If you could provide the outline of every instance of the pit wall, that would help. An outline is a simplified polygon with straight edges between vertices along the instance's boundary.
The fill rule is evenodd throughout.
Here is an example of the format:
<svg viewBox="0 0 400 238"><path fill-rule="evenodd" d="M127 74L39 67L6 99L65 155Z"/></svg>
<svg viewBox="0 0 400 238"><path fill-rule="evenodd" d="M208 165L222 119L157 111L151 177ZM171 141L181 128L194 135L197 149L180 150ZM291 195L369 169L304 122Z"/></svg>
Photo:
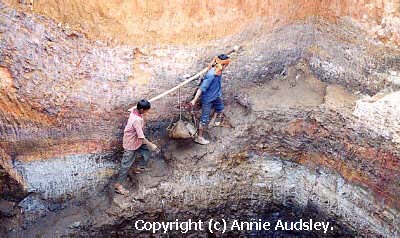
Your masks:
<svg viewBox="0 0 400 238"><path fill-rule="evenodd" d="M156 219L163 202L166 215L175 218L183 219L194 218L211 208L231 204L231 208L238 213L227 214L223 217L228 221L240 218L241 206L247 206L239 203L245 200L247 205L266 204L274 202L291 207L295 206L304 209L311 207L324 212L325 216L318 219L325 221L332 219L347 226L357 234L366 237L395 237L399 235L399 227L398 212L389 208L373 198L374 197L369 191L346 181L338 174L328 169L320 168L313 169L290 161L294 159L274 157L268 154L257 155L250 152L243 152L229 155L229 160L218 158L215 154L205 155L199 163L201 166L192 167L195 161L178 155L177 162L181 163L186 160L186 166L173 174L168 180L160 182L158 186L151 188L145 178L140 181L137 189L132 195L134 199L116 197L112 209L120 216L97 222L95 230L100 230L99 234L106 234L112 230L114 224L120 233L126 232L130 235L139 235L128 225L143 217L147 220ZM217 218L220 211L214 209L211 216L204 219ZM253 211L250 206L246 212ZM214 165L208 168L206 164ZM147 211L143 215L141 211ZM126 224L126 228L120 224Z"/></svg>
<svg viewBox="0 0 400 238"><path fill-rule="evenodd" d="M16 161L14 168L21 173L24 180L28 182L26 190L30 193L40 194L42 199L53 199L57 198L62 200L87 196L92 194L97 191L97 188L102 188L107 184L110 177L115 173L116 165L113 161L114 153L102 153L92 155L88 154L84 154L72 156L67 156L60 158L55 158L37 161L27 162Z"/></svg>
<svg viewBox="0 0 400 238"><path fill-rule="evenodd" d="M0 193L2 196L2 198L19 201L27 195L27 188L28 186L25 178L21 174L21 173L16 170L13 165L10 157L5 151L0 148Z"/></svg>
<svg viewBox="0 0 400 238"><path fill-rule="evenodd" d="M265 18L266 27L272 27L278 24L284 24L297 19L302 19L314 14L317 1L300 0L294 4L291 0L277 1L253 1L249 0L243 1L187 1L165 1L161 0L151 1L100 1L94 0L52 1L44 0L26 1L22 4L15 0L6 0L6 2L18 7L23 7L27 10L49 17L62 24L66 24L74 29L78 29L88 35L92 39L99 39L106 42L122 43L139 45L148 44L152 45L177 43L189 45L199 42L203 42L224 37L231 34L237 33L248 23L258 18Z"/></svg>
<svg viewBox="0 0 400 238"><path fill-rule="evenodd" d="M393 1L351 4L346 2L330 2L316 3L312 1L298 2L298 6L288 2L241 1L229 6L200 1L198 5L183 4L179 5L163 1L149 5L128 1L120 5L111 1L105 3L70 1L66 2L24 1L25 5L12 1L6 1L18 9L33 2L33 11L53 18L57 21L66 22L76 20L91 25L81 32L31 14L26 8L27 14L13 10L5 4L1 4L3 21L1 25L2 39L1 43L2 51L0 68L1 84L0 90L1 128L2 137L1 146L7 154L18 160L27 161L52 158L59 156L101 152L120 149L122 129L127 116L126 110L138 97L151 97L179 83L183 75L200 70L214 54L226 51L234 44L243 45L249 52L233 67L237 68L230 78L243 78L250 77L264 80L273 74L282 72L284 66L310 53L317 55L310 60L311 69L324 81L339 83L349 88L373 95L389 85L386 81L387 70L396 66L398 59L383 59L364 66L366 59L356 47L342 50L340 57L333 57L338 51L335 40L328 39L330 35L317 33L313 25L292 30L289 34L297 40L272 50L265 46L261 50L273 55L282 50L289 52L286 56L295 59L274 61L270 58L259 57L260 52L251 49L260 49L249 37L260 40L259 36L263 35L263 44L276 45L276 41L267 39L265 33L277 26L308 17L319 10L328 17L348 14L355 19L362 17L356 7L364 7L369 20L378 22L378 16L397 15L398 4ZM89 32L106 23L107 27L118 29L112 23L124 24L129 21L116 21L120 16L129 19L130 13L144 19L149 16L149 20L165 24L168 32L172 32L167 19L159 20L156 13L169 15L177 9L177 16L182 16L186 22L199 24L190 28L189 36L204 35L202 21L196 21L196 14L211 14L212 9L238 11L225 20L240 24L239 18L248 24L244 29L222 24L224 29L237 29L237 35L222 38L225 34L210 34L208 39L223 38L195 46L183 46L157 47L158 43L163 43L162 36L153 47L113 46L88 40L84 34L93 40L97 37ZM168 114L172 101L168 98L157 105L159 115ZM362 74L365 69L369 71L377 65L390 65L386 68L380 67L366 78ZM139 38L146 35L141 31L140 36L127 38L152 44L152 40ZM353 67L355 59L360 66L358 71L343 71ZM257 72L251 72L247 62L253 62ZM346 62L341 59L350 55L357 55ZM206 25L210 23L207 17L199 17ZM272 28L266 27L264 22L276 23ZM395 69L393 78L398 79L399 68ZM259 16L265 16L267 20L254 20ZM381 51L370 57L379 58ZM198 9L190 13L183 5L190 9ZM171 27L178 22L171 19ZM141 29L135 25L128 29ZM180 39L176 37L165 36L169 39ZM330 28L327 24L320 28ZM157 115L153 114L151 118L156 119ZM107 34L114 31L104 30ZM280 40L289 40L282 36ZM332 45L323 45L325 41ZM123 39L124 34L117 34ZM134 8L137 12L128 10Z"/></svg>
<svg viewBox="0 0 400 238"><path fill-rule="evenodd" d="M383 43L391 43L397 46L400 46L400 2L397 0L375 0L371 1L363 0L322 0L316 9L316 14L320 16L336 22L341 19L347 19L360 26L371 36L375 39Z"/></svg>
<svg viewBox="0 0 400 238"><path fill-rule="evenodd" d="M235 104L239 95L238 90L254 83L259 87L277 75L284 75L286 65L293 65L306 57L314 74L324 82L343 85L351 90L373 94L392 86L387 77L390 70L400 71L398 54L394 49L370 54L358 38L368 38L363 33L347 27L332 25L325 22L302 22L273 30L264 28L263 24L255 24L232 36L190 46L144 47L108 45L99 41L93 42L80 32L42 17L18 11L0 2L1 59L0 118L1 145L5 155L7 173L23 175L29 191L36 191L46 197L57 196L74 193L73 183L87 183L87 187L106 181L112 174L109 169L115 165L106 160L115 160L107 153L121 150L122 131L128 115L126 111L137 99L144 97L150 98L182 81L182 75L199 71L215 54L227 51L233 44L243 45L243 50L232 63L224 76L231 83L224 85L227 106ZM330 157L304 158L304 161L316 162L325 167L329 166L354 184L371 188L376 196L383 198L388 207L399 208L399 202L395 199L399 196L398 178L399 159L398 148L392 144L393 132L397 132L398 124L390 124L376 129L377 135L368 130L362 132L355 126L345 131L340 130L351 124L331 122L330 117L321 123L321 127L330 127L329 134L324 128L319 136L335 135L325 142L315 137L314 125L303 125L301 120L292 123L299 128L289 132L287 140L274 140L282 135L280 131L271 135L265 130L260 138L266 139L265 147L271 148L273 144L281 149L280 154L299 145L293 153L293 159L306 148L310 151L316 151L311 142L324 145L319 152L335 153ZM149 135L158 138L176 112L177 93L154 104L157 110L150 114L148 119L158 122L164 120L169 122L149 125ZM280 120L289 112L277 111L267 121ZM195 83L182 90L182 95L192 95ZM79 180L79 178L92 178L88 173L98 174L98 180ZM86 169L85 165L92 166L95 162L96 171ZM396 115L397 106L389 110L390 115ZM66 163L65 172L55 172ZM306 139L302 137L304 128L308 130ZM362 147L356 146L361 137L363 141ZM293 136L297 134L302 138L301 143ZM344 137L353 141L337 142ZM336 143L334 152L330 147L330 143ZM65 187L64 180L70 181ZM351 42L347 36L354 37ZM101 157L107 161L96 160ZM386 136L383 140L379 133ZM365 125L372 127L372 122Z"/></svg>
<svg viewBox="0 0 400 238"><path fill-rule="evenodd" d="M350 19L361 26L374 38L385 43L391 43L400 46L400 3L396 0L375 1L343 0L306 1L302 0L294 1L269 1L265 0L217 2L213 1L153 1L149 2L135 1L88 1L76 0L70 1L28 0L23 4L15 0L4 0L10 4L51 18L58 22L65 24L86 34L92 39L99 39L106 42L134 44L138 45L149 44L155 45L160 44L182 43L187 45L219 38L236 33L249 23L257 19L262 19L266 27L271 28L313 16L318 16L336 21L342 18Z"/></svg>

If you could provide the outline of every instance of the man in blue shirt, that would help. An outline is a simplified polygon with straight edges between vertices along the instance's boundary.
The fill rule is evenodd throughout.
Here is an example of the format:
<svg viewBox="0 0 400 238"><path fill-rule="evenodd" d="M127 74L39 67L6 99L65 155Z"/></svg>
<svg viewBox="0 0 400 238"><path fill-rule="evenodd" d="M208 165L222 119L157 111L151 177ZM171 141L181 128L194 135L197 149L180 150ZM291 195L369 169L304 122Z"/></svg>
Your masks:
<svg viewBox="0 0 400 238"><path fill-rule="evenodd" d="M222 54L217 57L215 57L209 67L209 69L204 78L194 98L190 103L194 106L200 97L201 95L202 113L198 130L198 135L195 139L195 142L204 145L210 142L203 137L203 132L209 121L211 110L213 107L215 110L214 119L218 116L220 117L224 108L224 105L222 99L222 71L227 67L230 62L230 58L224 54Z"/></svg>

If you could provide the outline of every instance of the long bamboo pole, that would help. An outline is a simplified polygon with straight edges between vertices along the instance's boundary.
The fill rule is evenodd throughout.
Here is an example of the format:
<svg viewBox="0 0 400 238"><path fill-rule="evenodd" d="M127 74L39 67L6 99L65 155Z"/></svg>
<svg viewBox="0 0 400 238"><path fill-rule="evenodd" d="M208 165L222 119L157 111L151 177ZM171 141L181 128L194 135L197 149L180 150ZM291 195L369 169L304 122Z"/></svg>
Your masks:
<svg viewBox="0 0 400 238"><path fill-rule="evenodd" d="M175 91L185 85L194 80L198 78L202 75L207 72L208 68L207 66L206 68L205 68L193 76L187 79L176 86L154 97L149 100L149 102L153 102ZM235 46L232 50L227 53L227 55L229 55L239 50L239 46ZM131 110L136 109L136 106L132 107L133 108L128 109L128 111L133 111Z"/></svg>

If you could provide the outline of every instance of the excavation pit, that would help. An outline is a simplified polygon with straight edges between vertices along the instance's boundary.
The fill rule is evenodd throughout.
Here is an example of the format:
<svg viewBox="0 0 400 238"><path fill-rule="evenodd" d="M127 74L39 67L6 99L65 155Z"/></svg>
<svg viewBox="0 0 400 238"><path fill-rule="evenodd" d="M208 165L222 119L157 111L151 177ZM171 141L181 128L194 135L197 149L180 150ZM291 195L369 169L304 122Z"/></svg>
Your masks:
<svg viewBox="0 0 400 238"><path fill-rule="evenodd" d="M332 229L326 234L321 231L287 231L275 230L229 231L224 234L201 231L184 233L172 231L163 236L244 237L399 237L400 179L400 100L399 5L393 1L350 2L346 1L241 1L232 5L210 2L179 4L175 1L154 1L144 5L131 0L120 3L110 1L72 0L67 4L54 1L22 1L4 0L0 4L0 236L13 237L148 237L162 235L137 230L134 225L139 220L152 222L225 219L229 222L259 220L271 222L273 228L277 222L303 221L330 222ZM189 140L180 141L168 139L166 130L171 121L179 117L178 102L189 102L200 81L194 81L152 104L153 108L146 119L146 135L160 145L163 153L152 156L148 171L139 175L132 174L127 186L131 195L123 196L114 193L113 185L122 155L122 136L130 109L140 98L151 98L177 85L206 66L215 55L228 52L235 46L240 46L228 68L223 73L224 120L221 126L209 128L205 136L212 142L204 147ZM222 19L217 12L224 12L231 17ZM191 118L190 112L184 111L184 117Z"/></svg>

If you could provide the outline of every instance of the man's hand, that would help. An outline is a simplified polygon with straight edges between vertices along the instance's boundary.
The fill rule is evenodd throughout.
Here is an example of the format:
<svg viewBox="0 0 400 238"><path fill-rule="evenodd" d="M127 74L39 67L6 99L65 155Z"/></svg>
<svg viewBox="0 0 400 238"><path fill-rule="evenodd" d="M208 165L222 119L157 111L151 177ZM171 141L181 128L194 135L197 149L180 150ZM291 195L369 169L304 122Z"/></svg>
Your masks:
<svg viewBox="0 0 400 238"><path fill-rule="evenodd" d="M215 56L209 64L208 66L208 70L211 69L216 62L217 56Z"/></svg>
<svg viewBox="0 0 400 238"><path fill-rule="evenodd" d="M202 93L202 90L201 92L200 87L196 92L195 97L190 102L191 105L194 106L200 97Z"/></svg>
<svg viewBox="0 0 400 238"><path fill-rule="evenodd" d="M159 151L161 150L157 147L158 146L153 143L152 143L149 145L151 150L157 153L161 152Z"/></svg>

